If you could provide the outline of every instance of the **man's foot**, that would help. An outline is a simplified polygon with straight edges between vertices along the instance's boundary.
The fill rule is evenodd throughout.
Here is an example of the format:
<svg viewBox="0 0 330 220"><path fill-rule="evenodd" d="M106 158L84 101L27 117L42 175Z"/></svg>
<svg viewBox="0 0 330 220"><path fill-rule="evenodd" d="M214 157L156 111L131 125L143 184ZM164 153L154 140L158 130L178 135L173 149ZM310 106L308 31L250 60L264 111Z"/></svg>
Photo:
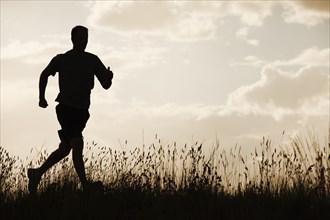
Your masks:
<svg viewBox="0 0 330 220"><path fill-rule="evenodd" d="M29 180L28 187L29 190L31 194L35 194L37 191L38 185L41 179L41 175L38 169L31 169L33 168L29 169L28 170L27 172Z"/></svg>

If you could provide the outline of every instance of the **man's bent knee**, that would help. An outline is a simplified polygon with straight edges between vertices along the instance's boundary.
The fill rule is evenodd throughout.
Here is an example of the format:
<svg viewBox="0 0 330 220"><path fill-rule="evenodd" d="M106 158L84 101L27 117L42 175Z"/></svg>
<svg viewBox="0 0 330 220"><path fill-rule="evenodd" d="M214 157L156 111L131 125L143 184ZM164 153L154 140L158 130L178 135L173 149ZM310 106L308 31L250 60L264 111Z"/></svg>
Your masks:
<svg viewBox="0 0 330 220"><path fill-rule="evenodd" d="M62 141L59 145L59 148L60 152L64 155L62 156L67 156L70 152L71 150L70 145L69 147L67 143Z"/></svg>
<svg viewBox="0 0 330 220"><path fill-rule="evenodd" d="M71 138L70 143L72 147L73 151L82 151L83 149L84 141L83 143L83 138L81 137L73 137L75 138Z"/></svg>

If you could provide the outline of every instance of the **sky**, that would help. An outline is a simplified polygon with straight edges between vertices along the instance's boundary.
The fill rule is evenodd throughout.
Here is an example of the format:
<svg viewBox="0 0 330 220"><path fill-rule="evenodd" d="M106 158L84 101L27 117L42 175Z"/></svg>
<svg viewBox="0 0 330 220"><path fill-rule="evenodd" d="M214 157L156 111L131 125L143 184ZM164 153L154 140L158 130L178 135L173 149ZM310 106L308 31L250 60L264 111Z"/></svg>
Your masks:
<svg viewBox="0 0 330 220"><path fill-rule="evenodd" d="M47 109L38 108L38 83L40 74L54 56L64 53L72 48L70 33L74 26L83 25L89 28L89 41L86 51L96 54L114 73L113 86L108 90L104 90L96 79L91 98L90 119L84 132L85 144L95 141L99 145L124 150L150 144L159 139L165 144L181 146L198 142L204 143L204 151L210 150L218 140L221 148L228 149L238 145L248 152L258 146L263 137L271 139L275 146L295 134L303 134L309 129L315 131L323 144L329 133L329 1L117 1L1 1L1 134L0 145L12 154L24 157L29 155L31 149L52 151L56 149L59 141L56 131L60 129L55 112L55 99L58 93L58 75L49 78L46 96L49 105Z"/></svg>

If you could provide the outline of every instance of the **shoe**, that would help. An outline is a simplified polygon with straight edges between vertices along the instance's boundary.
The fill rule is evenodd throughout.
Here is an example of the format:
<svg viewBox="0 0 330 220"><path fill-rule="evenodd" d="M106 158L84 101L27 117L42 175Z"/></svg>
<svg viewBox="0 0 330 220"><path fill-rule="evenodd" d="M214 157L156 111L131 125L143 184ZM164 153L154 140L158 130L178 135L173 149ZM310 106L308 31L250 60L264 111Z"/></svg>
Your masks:
<svg viewBox="0 0 330 220"><path fill-rule="evenodd" d="M41 179L41 175L37 169L31 169L33 168L27 170L29 171L27 172L29 180L28 187L29 190L31 194L35 194L37 191L38 186Z"/></svg>

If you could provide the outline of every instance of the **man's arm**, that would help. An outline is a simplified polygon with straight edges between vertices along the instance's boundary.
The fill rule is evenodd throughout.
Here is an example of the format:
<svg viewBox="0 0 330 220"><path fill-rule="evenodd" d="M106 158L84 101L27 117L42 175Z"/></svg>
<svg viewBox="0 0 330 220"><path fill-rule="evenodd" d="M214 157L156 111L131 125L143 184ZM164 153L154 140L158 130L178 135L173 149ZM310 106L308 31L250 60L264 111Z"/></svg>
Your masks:
<svg viewBox="0 0 330 220"><path fill-rule="evenodd" d="M106 90L110 88L112 84L113 74L113 73L110 69L110 67L106 68L105 66L97 56L96 55L95 73L96 76L103 88L106 89Z"/></svg>
<svg viewBox="0 0 330 220"><path fill-rule="evenodd" d="M103 88L105 89L109 89L111 87L112 83L113 73L110 69L110 67L108 67L107 70L108 71L106 75L102 81L100 81Z"/></svg>
<svg viewBox="0 0 330 220"><path fill-rule="evenodd" d="M39 83L39 106L43 108L45 108L49 105L48 104L45 98L45 92L48 81L49 74L44 70L41 74L40 76Z"/></svg>
<svg viewBox="0 0 330 220"><path fill-rule="evenodd" d="M45 92L47 85L48 81L48 77L51 75L54 76L57 71L57 70L59 55L57 55L57 56L53 58L49 64L42 72L39 79L39 106L43 108L45 108L49 105L48 104L45 98Z"/></svg>

